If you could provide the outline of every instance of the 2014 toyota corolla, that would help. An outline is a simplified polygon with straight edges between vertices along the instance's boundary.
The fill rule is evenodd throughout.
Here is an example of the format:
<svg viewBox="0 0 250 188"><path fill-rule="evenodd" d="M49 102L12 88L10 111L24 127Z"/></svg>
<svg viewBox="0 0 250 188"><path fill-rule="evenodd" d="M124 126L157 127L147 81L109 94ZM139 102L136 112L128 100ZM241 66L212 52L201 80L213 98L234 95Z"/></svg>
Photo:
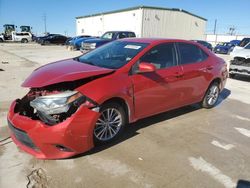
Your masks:
<svg viewBox="0 0 250 188"><path fill-rule="evenodd" d="M138 39L134 38L115 41L79 57L48 64L37 69L26 79L22 86L31 88L26 96L13 102L8 113L8 124L11 131L11 137L19 147L38 158L48 159L65 158L90 150L96 143L105 143L116 139L122 132L125 125L142 118L187 105L200 102L203 107L208 108L215 106L220 92L224 87L228 74L225 62L216 56L206 48L194 42L181 40L157 39Z"/></svg>

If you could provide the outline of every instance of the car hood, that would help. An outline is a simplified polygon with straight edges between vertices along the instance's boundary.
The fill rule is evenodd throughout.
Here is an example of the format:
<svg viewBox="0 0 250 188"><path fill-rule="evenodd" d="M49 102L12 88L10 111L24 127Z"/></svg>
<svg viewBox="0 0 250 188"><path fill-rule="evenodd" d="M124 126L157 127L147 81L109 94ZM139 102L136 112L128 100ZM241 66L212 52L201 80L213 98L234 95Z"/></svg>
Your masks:
<svg viewBox="0 0 250 188"><path fill-rule="evenodd" d="M84 42L87 43L92 43L105 42L112 41L112 39L104 39L100 38L97 38L93 39L89 39Z"/></svg>
<svg viewBox="0 0 250 188"><path fill-rule="evenodd" d="M244 49L239 49L235 51L233 51L230 55L234 57L241 57L246 59L250 58L250 49L246 49L242 48Z"/></svg>
<svg viewBox="0 0 250 188"><path fill-rule="evenodd" d="M22 85L22 87L37 88L38 88L58 83L72 81L99 75L110 73L114 71L113 69L108 69L95 66L84 63L79 62L72 59L66 59L68 60L64 60L48 64L41 67L33 71L33 73L26 79Z"/></svg>

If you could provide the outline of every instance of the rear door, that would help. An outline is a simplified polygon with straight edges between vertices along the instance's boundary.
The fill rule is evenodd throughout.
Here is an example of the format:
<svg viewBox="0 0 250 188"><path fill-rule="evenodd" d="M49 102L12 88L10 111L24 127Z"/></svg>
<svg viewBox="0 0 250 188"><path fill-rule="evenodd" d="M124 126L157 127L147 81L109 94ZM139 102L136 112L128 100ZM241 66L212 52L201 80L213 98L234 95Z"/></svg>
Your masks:
<svg viewBox="0 0 250 188"><path fill-rule="evenodd" d="M164 43L156 46L149 50L134 66L132 72L136 72L137 69L140 62L146 62L151 63L156 66L157 70L155 72L143 73L133 73L130 77L133 83L134 95L135 115L137 118L141 118L162 112L171 109L175 108L179 106L179 100L181 96L181 92L182 83L180 82L180 78L182 74L182 70L177 64L177 57L175 45L174 43Z"/></svg>
<svg viewBox="0 0 250 188"><path fill-rule="evenodd" d="M183 85L183 92L184 94L180 99L184 105L190 104L201 101L204 95L204 94L208 87L210 81L213 76L212 71L214 68L214 66L210 60L209 62L209 55L205 52L198 46L190 43L179 42L177 45L179 57L179 64L180 64L183 71L182 81Z"/></svg>

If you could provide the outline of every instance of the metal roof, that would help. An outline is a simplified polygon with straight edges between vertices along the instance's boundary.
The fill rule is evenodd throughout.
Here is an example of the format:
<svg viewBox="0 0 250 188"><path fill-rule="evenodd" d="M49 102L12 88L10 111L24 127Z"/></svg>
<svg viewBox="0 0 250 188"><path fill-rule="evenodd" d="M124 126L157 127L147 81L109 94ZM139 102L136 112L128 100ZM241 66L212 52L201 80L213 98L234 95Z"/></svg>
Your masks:
<svg viewBox="0 0 250 188"><path fill-rule="evenodd" d="M194 14L182 9L174 8L155 7L151 6L135 6L137 7L133 7L122 9L111 11L104 12L100 13L92 14L83 16L79 16L75 18L77 19L91 17L95 16L99 16L107 14L117 13L122 12L134 10L141 9L152 9L163 10L176 11L185 13L201 19L206 21L208 20L200 16Z"/></svg>

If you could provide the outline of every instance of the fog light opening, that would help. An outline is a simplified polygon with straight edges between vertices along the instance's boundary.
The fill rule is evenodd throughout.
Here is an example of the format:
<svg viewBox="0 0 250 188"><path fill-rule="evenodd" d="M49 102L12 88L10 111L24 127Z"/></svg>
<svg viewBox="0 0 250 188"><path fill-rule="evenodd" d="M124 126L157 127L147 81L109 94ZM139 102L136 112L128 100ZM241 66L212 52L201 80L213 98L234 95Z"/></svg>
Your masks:
<svg viewBox="0 0 250 188"><path fill-rule="evenodd" d="M72 150L62 145L55 145L55 147L61 151L68 152L72 152Z"/></svg>

